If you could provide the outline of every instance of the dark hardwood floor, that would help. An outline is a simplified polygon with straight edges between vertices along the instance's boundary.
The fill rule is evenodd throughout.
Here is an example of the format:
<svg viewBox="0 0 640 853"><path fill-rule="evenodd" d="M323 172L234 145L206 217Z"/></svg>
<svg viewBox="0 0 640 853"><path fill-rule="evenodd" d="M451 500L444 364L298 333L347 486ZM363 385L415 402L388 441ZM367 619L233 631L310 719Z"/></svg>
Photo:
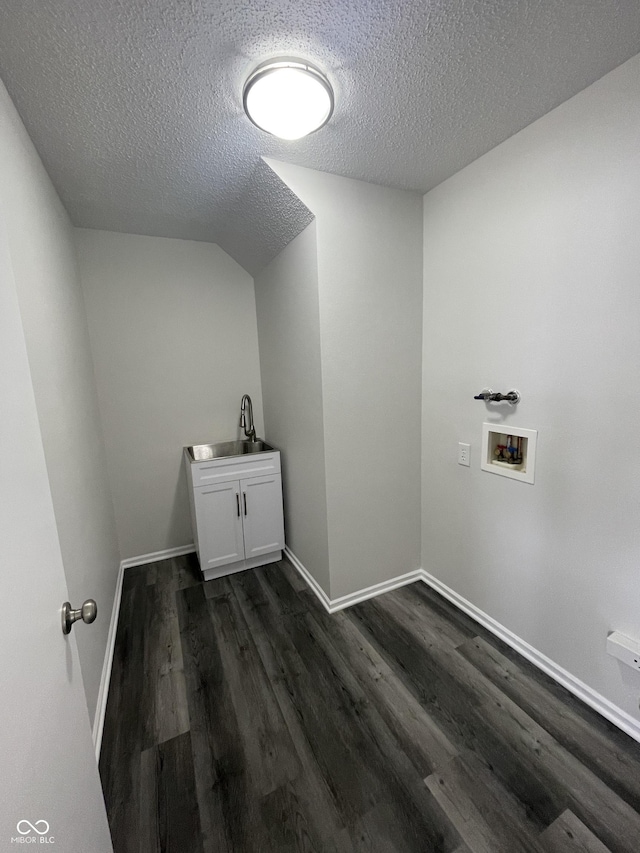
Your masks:
<svg viewBox="0 0 640 853"><path fill-rule="evenodd" d="M329 616L287 562L201 583L195 554L126 571L100 763L100 771L116 853L256 853L300 851L407 853L519 853L523 851L554 853L640 853L640 747L420 582Z"/></svg>

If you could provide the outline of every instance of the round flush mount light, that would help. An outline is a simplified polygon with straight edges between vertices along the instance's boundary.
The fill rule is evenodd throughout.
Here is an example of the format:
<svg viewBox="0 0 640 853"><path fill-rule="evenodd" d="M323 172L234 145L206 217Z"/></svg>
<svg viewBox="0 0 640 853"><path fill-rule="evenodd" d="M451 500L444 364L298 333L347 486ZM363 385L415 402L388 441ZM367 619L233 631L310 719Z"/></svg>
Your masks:
<svg viewBox="0 0 640 853"><path fill-rule="evenodd" d="M325 125L333 113L334 101L333 90L327 78L316 68L304 60L281 58L263 63L255 69L246 81L243 92L243 102L245 111L252 122L261 129L273 135L286 140L300 139Z"/></svg>

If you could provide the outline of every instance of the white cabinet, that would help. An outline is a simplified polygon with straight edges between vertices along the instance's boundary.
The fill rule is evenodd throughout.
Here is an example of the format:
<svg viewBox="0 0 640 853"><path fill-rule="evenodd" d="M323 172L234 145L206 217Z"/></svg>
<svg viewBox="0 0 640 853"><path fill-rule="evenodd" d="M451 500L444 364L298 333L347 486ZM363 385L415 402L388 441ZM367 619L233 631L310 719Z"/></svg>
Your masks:
<svg viewBox="0 0 640 853"><path fill-rule="evenodd" d="M193 461L185 450L185 459L189 488L193 533L200 564L205 580L272 562L281 559L284 540L280 455L278 451L253 455L249 458L235 457L198 463Z"/></svg>
<svg viewBox="0 0 640 853"><path fill-rule="evenodd" d="M195 490L194 499L198 545L198 550L202 571L244 560L243 526L240 511L240 496L239 481L208 486Z"/></svg>
<svg viewBox="0 0 640 853"><path fill-rule="evenodd" d="M281 474L258 477L239 481L242 494L243 523L245 558L251 559L280 550L284 547Z"/></svg>

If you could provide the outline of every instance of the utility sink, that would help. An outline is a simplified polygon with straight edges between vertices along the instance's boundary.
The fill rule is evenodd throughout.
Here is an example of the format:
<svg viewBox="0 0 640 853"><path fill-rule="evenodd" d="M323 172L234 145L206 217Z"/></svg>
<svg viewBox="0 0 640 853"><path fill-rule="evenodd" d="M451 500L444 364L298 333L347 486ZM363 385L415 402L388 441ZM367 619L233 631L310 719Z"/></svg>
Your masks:
<svg viewBox="0 0 640 853"><path fill-rule="evenodd" d="M275 448L261 440L254 441L242 440L220 442L213 444L208 444L189 446L186 449L192 461L197 462L223 457L232 457L265 452L273 452Z"/></svg>

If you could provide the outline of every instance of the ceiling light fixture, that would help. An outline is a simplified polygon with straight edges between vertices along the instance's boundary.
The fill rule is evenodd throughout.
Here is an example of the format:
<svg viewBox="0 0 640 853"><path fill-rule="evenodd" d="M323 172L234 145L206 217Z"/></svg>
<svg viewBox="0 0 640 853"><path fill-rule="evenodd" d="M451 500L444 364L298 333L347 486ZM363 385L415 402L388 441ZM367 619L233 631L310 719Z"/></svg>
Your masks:
<svg viewBox="0 0 640 853"><path fill-rule="evenodd" d="M245 111L252 122L261 129L277 137L288 140L300 139L325 125L333 113L334 101L333 89L325 75L307 62L299 59L280 58L263 63L256 68L246 81L243 92L243 103Z"/></svg>

